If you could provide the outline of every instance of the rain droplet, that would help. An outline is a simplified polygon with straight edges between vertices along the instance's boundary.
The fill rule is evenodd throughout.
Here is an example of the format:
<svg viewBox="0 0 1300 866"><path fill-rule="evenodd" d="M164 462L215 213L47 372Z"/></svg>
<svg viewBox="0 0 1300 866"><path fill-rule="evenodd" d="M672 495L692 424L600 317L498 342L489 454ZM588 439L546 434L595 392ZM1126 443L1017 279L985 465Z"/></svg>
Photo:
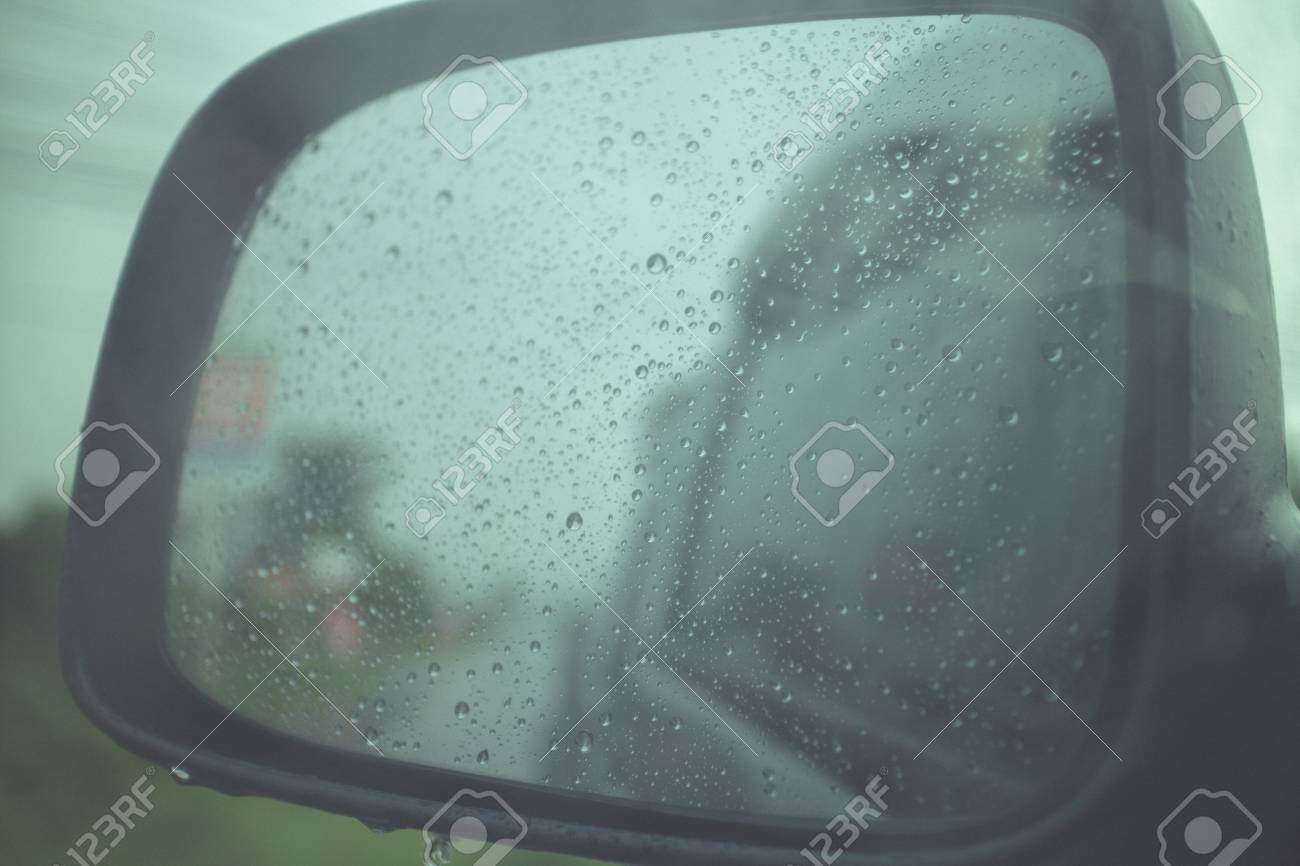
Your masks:
<svg viewBox="0 0 1300 866"><path fill-rule="evenodd" d="M449 866L453 858L453 849L449 839L445 837L438 836L431 838L428 848L427 858L432 866Z"/></svg>
<svg viewBox="0 0 1300 866"><path fill-rule="evenodd" d="M583 519L580 513L576 511L571 513L570 513L566 519L566 528L572 530L580 529L583 524Z"/></svg>
<svg viewBox="0 0 1300 866"><path fill-rule="evenodd" d="M579 732L577 739L578 746L581 753L590 753L594 740L593 735L589 732L584 730Z"/></svg>
<svg viewBox="0 0 1300 866"><path fill-rule="evenodd" d="M463 719L467 717L469 713L469 706L464 700L455 704L454 712L457 719Z"/></svg>
<svg viewBox="0 0 1300 866"><path fill-rule="evenodd" d="M661 253L654 253L648 257L646 264L647 270L651 273L655 274L662 273L667 266L667 259Z"/></svg>

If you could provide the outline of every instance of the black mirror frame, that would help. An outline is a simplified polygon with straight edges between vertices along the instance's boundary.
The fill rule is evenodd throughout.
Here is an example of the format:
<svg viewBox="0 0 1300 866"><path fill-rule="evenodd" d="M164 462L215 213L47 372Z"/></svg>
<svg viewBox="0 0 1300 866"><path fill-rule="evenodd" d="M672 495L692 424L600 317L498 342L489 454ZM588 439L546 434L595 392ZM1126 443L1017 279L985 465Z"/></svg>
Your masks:
<svg viewBox="0 0 1300 866"><path fill-rule="evenodd" d="M60 626L65 677L84 712L125 747L169 766L185 757L227 714L181 677L166 656L161 635L169 551L168 536L180 482L179 469L195 395L193 383L169 398L177 370L196 367L208 348L234 257L230 235L217 219L174 220L195 202L171 174L185 178L220 219L236 230L250 221L265 187L312 133L376 96L432 77L464 51L503 59L586 44L668 34L870 16L997 13L1047 19L1080 32L1099 46L1115 82L1124 160L1134 173L1120 194L1130 220L1129 283L1178 288L1189 286L1188 167L1156 127L1153 97L1179 68L1175 32L1204 33L1198 17L1182 0L803 0L667 0L589 4L578 0L453 0L397 6L316 32L268 54L224 84L183 131L152 189L123 270L95 380L87 418L128 420L163 458L158 474L104 527L92 528L70 517ZM376 827L419 827L461 787L489 787L501 793L530 822L526 846L636 862L742 864L791 862L821 827L818 822L647 805L398 762L306 742L235 715L185 761L193 781L228 793L267 795L359 818ZM1062 842L1133 778L1127 766L1079 763L1056 795L1043 797L1027 811L975 827L955 826L916 837L885 832L864 834L843 863L1007 863L1062 853ZM1161 372L1128 377L1128 441L1159 441L1173 453L1187 453L1191 432L1192 332L1188 299L1164 307L1151 293L1132 293L1127 370ZM1112 672L1096 725L1113 742L1143 742L1157 725L1138 702L1152 648L1140 613L1120 618L1115 637L1135 659L1130 669ZM1137 548L1126 563L1120 596L1145 611L1154 590L1128 576L1172 573L1187 565L1188 550L1177 543ZM1136 515L1171 464L1126 447L1124 513ZM507 831L505 815L476 811L490 829Z"/></svg>

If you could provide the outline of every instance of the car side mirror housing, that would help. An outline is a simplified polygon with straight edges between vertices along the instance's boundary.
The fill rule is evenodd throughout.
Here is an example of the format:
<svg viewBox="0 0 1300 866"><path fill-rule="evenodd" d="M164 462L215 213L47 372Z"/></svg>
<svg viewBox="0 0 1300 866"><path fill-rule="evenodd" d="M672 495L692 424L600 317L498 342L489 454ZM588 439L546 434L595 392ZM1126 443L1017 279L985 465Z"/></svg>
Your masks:
<svg viewBox="0 0 1300 866"><path fill-rule="evenodd" d="M190 781L228 793L266 795L358 818L375 827L422 828L432 863L458 838L500 857L517 846L639 863L1006 863L1059 855L1124 860L1148 843L1205 729L1169 729L1188 705L1195 670L1222 682L1263 649L1244 633L1288 639L1273 615L1299 535L1286 495L1278 353L1259 206L1241 121L1259 99L1243 69L1219 57L1199 15L1182 0L1013 0L1009 3L671 0L645 4L457 0L400 5L325 29L278 49L237 74L195 115L160 171L126 258L82 435L59 460L70 514L60 629L65 678L85 714L123 745ZM1125 319L1077 354L1120 457L1075 484L1115 492L1106 652L1082 733L1068 714L1055 720L1100 753L1045 749L1041 762L971 758L985 774L956 782L968 757L956 740L924 756L936 727L920 687L896 718L856 704L863 659L844 652L835 672L808 635L781 634L784 669L768 678L736 666L776 649L759 637L802 619L806 598L763 582L786 565L858 568L856 543L881 546L856 509L927 482L909 433L862 424L857 407L797 432L753 431L752 456L715 464L723 441L791 383L765 377L760 350L811 351L799 329L833 335L828 312L886 317L895 302L860 288L894 287L921 311L940 290L900 275L1013 281L963 313L990 331L1069 316L1065 304L996 309L1024 284L970 219L972 176L1023 207L991 215L1019 245L1060 197L1058 247L1090 217L1088 253L1115 272L1073 267L1084 300ZM603 512L571 477L635 424L672 433L673 463L644 435L626 472L605 472L595 489L628 482L628 503L683 494L676 522L623 504ZM1217 510L1170 498L1188 460L1245 416L1253 445L1214 486ZM712 263L715 294L663 297L649 280L700 264L729 219L757 245ZM935 386L961 358L961 331L914 335L916 373L896 390L943 405ZM629 265L621 238L651 236L690 183L705 191L699 219ZM943 563L917 538L908 506L884 516L907 568L943 581ZM730 479L765 460L781 466L782 512ZM753 628L711 618L707 606L735 569ZM601 692L654 665L627 717L606 723ZM858 477L817 442L817 432L848 436L874 464ZM837 229L879 212L908 221L895 238L875 227L842 251ZM1072 377L1060 334L1031 347L1048 376ZM547 532L515 557L512 515L540 516ZM1291 761L1233 769L1280 793ZM982 440L1013 442L1021 410L1003 405ZM404 459L434 428L454 431L428 466ZM1277 744L1296 707L1282 698L1259 735ZM579 385L586 364L612 353L628 370ZM838 255L870 279L807 276ZM730 498L740 516L700 544L713 511ZM658 374L666 391L629 408L618 401ZM644 326L627 351L604 343L627 320ZM697 401L726 409L728 425L684 416ZM402 225L402 242L366 233L380 214ZM739 541L748 519L794 530ZM372 312L369 332L339 306L349 297ZM623 565L588 555L602 531ZM520 445L539 450L532 476L510 453ZM559 582L575 620L552 619ZM562 446L537 441L547 424L573 437ZM687 160L701 151L725 167L712 175ZM700 741L673 740L698 710ZM447 653L470 694L446 686ZM1212 87L1230 110L1202 118ZM531 363L541 345L556 356L549 373ZM807 256L763 243L796 237ZM638 635L639 612L668 619ZM528 292L549 278L561 289L539 299ZM575 321L593 332L560 345ZM879 188L852 185L889 168ZM705 311L735 297L736 315ZM715 481L727 493L690 500Z"/></svg>

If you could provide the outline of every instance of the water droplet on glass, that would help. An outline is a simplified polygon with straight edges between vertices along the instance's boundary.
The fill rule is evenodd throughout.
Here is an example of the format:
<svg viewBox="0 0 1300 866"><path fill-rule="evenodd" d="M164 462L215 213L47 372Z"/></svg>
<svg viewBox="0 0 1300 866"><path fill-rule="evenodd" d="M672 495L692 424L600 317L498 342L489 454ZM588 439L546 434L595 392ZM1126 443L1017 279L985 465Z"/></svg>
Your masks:
<svg viewBox="0 0 1300 866"><path fill-rule="evenodd" d="M426 858L432 866L449 866L453 858L453 850L449 838L430 834L426 854Z"/></svg>

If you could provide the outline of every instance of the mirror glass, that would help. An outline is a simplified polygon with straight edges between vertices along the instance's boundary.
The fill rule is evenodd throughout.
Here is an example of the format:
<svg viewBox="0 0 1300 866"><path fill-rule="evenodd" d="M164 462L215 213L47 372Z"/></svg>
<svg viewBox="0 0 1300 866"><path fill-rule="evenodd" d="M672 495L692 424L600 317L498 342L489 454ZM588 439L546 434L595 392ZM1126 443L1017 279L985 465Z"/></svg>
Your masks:
<svg viewBox="0 0 1300 866"><path fill-rule="evenodd" d="M197 391L176 522L167 608L168 649L181 670L216 701L268 726L333 747L511 780L689 808L825 818L884 766L905 820L982 819L1040 798L1072 762L1116 760L1087 728L1107 681L1119 546L1126 328L1124 214L1114 188L1124 175L1108 67L1089 40L1056 24L997 15L815 22L636 40L492 62L480 59L365 105L313 137L274 180L241 235L209 360L183 387Z"/></svg>

